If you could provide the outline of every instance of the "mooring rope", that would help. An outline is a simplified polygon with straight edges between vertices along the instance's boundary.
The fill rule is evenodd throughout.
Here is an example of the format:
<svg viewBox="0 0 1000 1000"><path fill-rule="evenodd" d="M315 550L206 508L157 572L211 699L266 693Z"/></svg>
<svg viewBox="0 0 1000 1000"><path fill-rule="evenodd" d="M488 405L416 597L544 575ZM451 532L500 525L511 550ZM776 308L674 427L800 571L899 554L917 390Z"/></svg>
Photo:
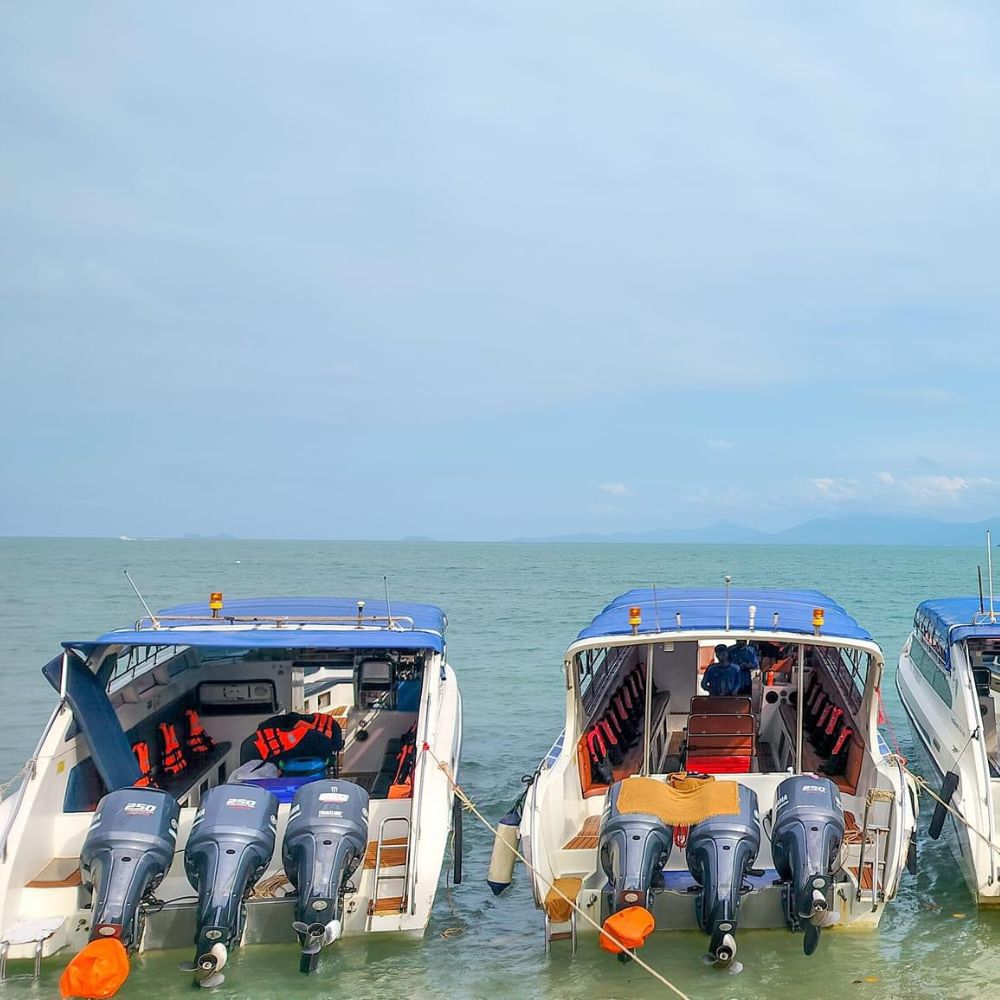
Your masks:
<svg viewBox="0 0 1000 1000"><path fill-rule="evenodd" d="M660 982L682 1000L692 1000L688 996L656 970L639 957L635 950L627 947L612 934L599 924L577 904L575 900L570 898L550 880L540 874L523 855L514 847L509 845L512 852L534 876L560 897L602 935L610 940L627 955L641 968ZM490 832L497 836L497 830L486 818L455 780L448 765L439 759L425 742L421 747L437 764L446 777L453 790L468 811L472 813Z"/></svg>

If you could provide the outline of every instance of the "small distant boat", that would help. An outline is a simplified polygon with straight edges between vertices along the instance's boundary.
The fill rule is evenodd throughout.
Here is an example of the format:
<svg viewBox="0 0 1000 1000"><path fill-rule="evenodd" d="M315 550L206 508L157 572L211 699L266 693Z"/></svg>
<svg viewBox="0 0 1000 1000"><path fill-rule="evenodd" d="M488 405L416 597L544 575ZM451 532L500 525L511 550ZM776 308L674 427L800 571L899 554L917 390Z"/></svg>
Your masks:
<svg viewBox="0 0 1000 1000"><path fill-rule="evenodd" d="M708 956L719 967L737 971L737 928L784 927L802 933L805 954L813 953L824 927L876 927L912 856L916 803L914 782L877 733L884 656L872 636L828 596L806 590L722 590L633 590L615 599L580 633L565 655L566 724L522 800L498 827L489 880L498 895L510 882L517 840L530 864L535 903L543 911L546 948L565 939L575 950L578 933L601 927L600 944L612 953L640 947L653 930L700 929L708 935ZM703 687L712 660L739 663L738 683L730 672L718 673ZM731 686L720 691L713 681L721 675Z"/></svg>
<svg viewBox="0 0 1000 1000"><path fill-rule="evenodd" d="M421 936L429 920L454 816L452 787L438 760L457 772L461 742L462 702L455 674L446 661L445 614L431 605L320 598L251 599L226 602L215 592L208 603L170 608L89 641L70 639L42 671L60 698L17 791L0 804L0 978L10 959L42 958L75 955L63 973L64 996L110 996L128 974L128 958L137 952L193 947L194 960L183 966L201 987L221 984L229 952L242 943L299 941L301 972L315 970L322 949L342 936L391 931Z"/></svg>
<svg viewBox="0 0 1000 1000"><path fill-rule="evenodd" d="M1000 858L990 845L1000 842L1000 753L997 720L1000 697L1000 616L979 597L952 597L923 601L916 610L913 628L900 654L896 676L898 692L914 731L931 760L940 784L937 793L961 818L960 822L938 802L930 826L929 835L937 840L946 824L955 831L949 842L971 892L978 906L1000 906Z"/></svg>

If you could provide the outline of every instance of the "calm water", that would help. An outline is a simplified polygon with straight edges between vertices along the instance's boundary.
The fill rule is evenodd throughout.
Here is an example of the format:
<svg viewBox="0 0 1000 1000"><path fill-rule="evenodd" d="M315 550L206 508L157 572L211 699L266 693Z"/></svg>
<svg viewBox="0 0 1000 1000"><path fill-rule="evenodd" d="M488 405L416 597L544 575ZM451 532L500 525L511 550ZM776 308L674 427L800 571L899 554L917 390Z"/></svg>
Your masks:
<svg viewBox="0 0 1000 1000"><path fill-rule="evenodd" d="M449 658L459 674L465 701L465 738L461 782L488 815L496 819L518 793L520 775L532 771L562 725L561 655L580 627L615 594L640 584L718 586L727 572L738 586L804 586L827 590L868 627L886 651L890 673L916 603L925 597L974 591L977 552L953 549L590 545L559 545L39 540L0 540L0 775L9 776L30 754L55 698L38 671L63 639L86 638L135 618L139 610L121 571L127 566L154 607L203 598L217 588L232 596L311 594L381 596L383 572L390 577L391 596L438 603L449 612ZM670 995L638 968L619 965L586 938L576 959L543 955L541 921L522 876L503 899L493 900L484 883L491 836L466 819L466 883L439 895L434 916L422 943L372 938L340 942L313 979L298 975L296 946L248 949L234 958L216 998L271 1000L313 997L457 997L620 998ZM905 883L877 933L827 933L816 956L804 958L799 938L784 931L751 931L739 935L744 972L734 978L701 965L704 938L697 934L653 936L644 958L693 998L976 997L1000 995L1000 917L976 913L945 844L923 840L920 846L920 873ZM190 977L175 968L186 952L140 959L120 997L191 997ZM57 995L57 969L33 987L20 965L1 992L4 1000ZM889 679L883 691L903 751L918 769L926 765L917 751ZM924 801L923 828L931 809Z"/></svg>

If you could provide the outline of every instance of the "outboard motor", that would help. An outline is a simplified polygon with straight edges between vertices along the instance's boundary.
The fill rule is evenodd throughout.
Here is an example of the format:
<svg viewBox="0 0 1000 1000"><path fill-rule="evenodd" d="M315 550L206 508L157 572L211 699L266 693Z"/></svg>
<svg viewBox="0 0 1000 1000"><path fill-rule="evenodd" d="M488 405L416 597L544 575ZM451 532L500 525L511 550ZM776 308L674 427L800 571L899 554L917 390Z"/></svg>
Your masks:
<svg viewBox="0 0 1000 1000"><path fill-rule="evenodd" d="M821 929L837 919L830 912L831 890L845 830L844 816L839 790L829 778L812 775L797 775L786 779L777 787L773 811L772 854L777 873L782 881L786 920L791 931L804 930L804 953L810 956L818 946Z"/></svg>
<svg viewBox="0 0 1000 1000"><path fill-rule="evenodd" d="M737 973L742 966L735 962L736 948L735 934L745 878L757 856L760 845L759 811L756 792L739 784L739 813L711 817L696 824L690 830L687 847L688 869L701 887L696 902L696 912L699 925L710 936L709 957L720 967Z"/></svg>
<svg viewBox="0 0 1000 1000"><path fill-rule="evenodd" d="M150 897L172 865L178 828L179 808L177 801L164 791L151 788L126 788L109 793L99 802L80 854L81 883L91 896L91 927L88 944L67 964L59 984L63 996L112 996L125 981L130 971L128 956L140 947L144 929L144 901Z"/></svg>
<svg viewBox="0 0 1000 1000"><path fill-rule="evenodd" d="M154 891L170 868L174 854L180 809L177 800L162 790L150 788L127 788L109 793L99 803L81 851L80 866L82 885L92 893L90 940L107 937L117 937L129 953L137 950L141 942L143 926L142 901Z"/></svg>
<svg viewBox="0 0 1000 1000"><path fill-rule="evenodd" d="M205 988L220 985L224 980L221 970L227 962L229 949L238 945L242 936L246 913L246 901L257 881L267 868L273 854L275 844L278 800L269 790L251 785L225 785L211 788L202 799L185 851L184 862L188 880L198 895L195 963L181 967L195 973L195 981Z"/></svg>
<svg viewBox="0 0 1000 1000"><path fill-rule="evenodd" d="M607 925L617 913L629 908L639 907L652 911L654 890L663 888L662 870L668 859L673 845L673 828L656 815L641 813L624 813L619 810L619 799L623 784L619 781L611 785L599 832L599 860L609 882L603 891L602 907L606 929L615 930ZM600 943L606 943L603 934ZM642 945L640 939L634 946Z"/></svg>
<svg viewBox="0 0 1000 1000"><path fill-rule="evenodd" d="M295 795L282 845L282 857L285 873L298 893L295 920L292 925L302 945L300 972L310 973L315 970L321 949L342 935L343 900L350 878L364 858L368 837L368 793L356 784L341 780L317 780L302 786Z"/></svg>

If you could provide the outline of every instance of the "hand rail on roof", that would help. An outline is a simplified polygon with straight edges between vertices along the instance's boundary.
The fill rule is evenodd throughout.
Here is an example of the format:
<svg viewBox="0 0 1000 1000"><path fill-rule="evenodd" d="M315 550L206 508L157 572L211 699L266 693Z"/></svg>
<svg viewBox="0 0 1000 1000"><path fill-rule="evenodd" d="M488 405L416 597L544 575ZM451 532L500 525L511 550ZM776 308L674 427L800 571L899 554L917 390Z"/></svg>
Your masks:
<svg viewBox="0 0 1000 1000"><path fill-rule="evenodd" d="M135 630L157 631L163 623L178 622L205 624L252 624L256 625L269 624L280 628L285 625L329 624L334 625L351 625L358 629L371 628L387 628L391 630L415 630L414 620L411 616L389 615L308 616L278 615L273 616L263 615L246 616L222 614L218 616L191 614L177 615L159 615L154 618L145 617L135 620Z"/></svg>

